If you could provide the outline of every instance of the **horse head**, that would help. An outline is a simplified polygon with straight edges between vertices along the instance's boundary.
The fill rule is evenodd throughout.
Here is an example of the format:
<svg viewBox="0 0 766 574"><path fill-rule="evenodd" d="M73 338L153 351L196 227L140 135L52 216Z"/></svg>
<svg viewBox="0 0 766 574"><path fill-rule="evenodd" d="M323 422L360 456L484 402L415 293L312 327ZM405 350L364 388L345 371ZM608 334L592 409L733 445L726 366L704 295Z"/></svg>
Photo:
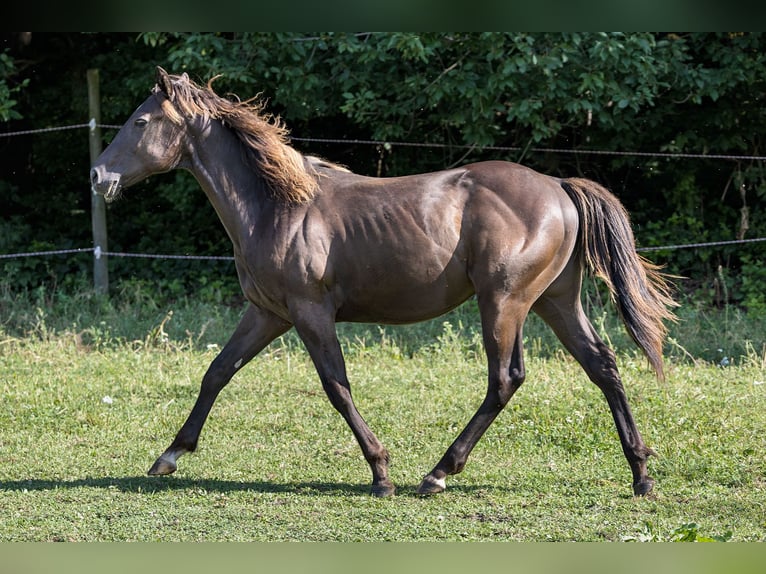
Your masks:
<svg viewBox="0 0 766 574"><path fill-rule="evenodd" d="M97 158L90 172L91 185L94 192L103 194L107 201L113 201L121 195L122 190L154 174L166 172L178 167L184 151L185 121L173 103L175 96L174 79L163 69L157 66L157 84L150 95L132 114L103 153Z"/></svg>

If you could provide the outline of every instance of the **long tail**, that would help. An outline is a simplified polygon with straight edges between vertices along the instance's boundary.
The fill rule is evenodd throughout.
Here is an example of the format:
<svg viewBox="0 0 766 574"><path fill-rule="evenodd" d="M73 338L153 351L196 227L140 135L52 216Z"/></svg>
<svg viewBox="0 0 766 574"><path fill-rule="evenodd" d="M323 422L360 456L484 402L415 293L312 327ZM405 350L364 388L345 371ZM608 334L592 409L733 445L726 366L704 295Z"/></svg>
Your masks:
<svg viewBox="0 0 766 574"><path fill-rule="evenodd" d="M604 187L590 180L579 178L563 179L561 185L575 204L580 216L579 246L589 271L606 283L628 333L645 354L660 380L664 378L662 348L667 332L664 320L676 321L672 308L677 306L671 295L671 288L667 276L659 271L659 267L637 254L628 213L618 199Z"/></svg>

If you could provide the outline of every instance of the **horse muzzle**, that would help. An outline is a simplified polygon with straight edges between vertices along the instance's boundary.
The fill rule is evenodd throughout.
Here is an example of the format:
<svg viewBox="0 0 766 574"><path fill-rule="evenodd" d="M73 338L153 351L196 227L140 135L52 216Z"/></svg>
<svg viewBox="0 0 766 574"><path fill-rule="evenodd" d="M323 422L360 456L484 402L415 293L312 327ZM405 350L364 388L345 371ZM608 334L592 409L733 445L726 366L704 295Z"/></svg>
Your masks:
<svg viewBox="0 0 766 574"><path fill-rule="evenodd" d="M90 177L91 185L93 192L103 195L107 202L111 202L119 197L123 186L121 184L121 175L117 173L109 172L101 165L91 168Z"/></svg>

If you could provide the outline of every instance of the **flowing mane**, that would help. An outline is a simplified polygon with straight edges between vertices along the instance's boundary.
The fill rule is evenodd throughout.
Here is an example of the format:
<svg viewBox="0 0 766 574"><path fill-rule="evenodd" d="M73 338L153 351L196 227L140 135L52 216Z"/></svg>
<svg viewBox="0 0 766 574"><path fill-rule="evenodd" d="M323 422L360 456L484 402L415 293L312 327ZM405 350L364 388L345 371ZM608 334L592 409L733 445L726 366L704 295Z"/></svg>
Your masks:
<svg viewBox="0 0 766 574"><path fill-rule="evenodd" d="M167 112L181 122L181 115L188 117L201 116L220 120L236 134L242 143L248 160L264 179L274 198L289 203L303 203L313 198L317 190L317 175L314 171L313 162L304 162L303 156L288 144L289 131L279 117L264 112L265 104L256 97L243 101L234 96L230 99L219 96L212 88L212 83L218 76L211 78L205 88L197 84L185 74L169 76L172 82L172 94L169 98L176 108L165 107ZM158 84L152 92L165 92Z"/></svg>

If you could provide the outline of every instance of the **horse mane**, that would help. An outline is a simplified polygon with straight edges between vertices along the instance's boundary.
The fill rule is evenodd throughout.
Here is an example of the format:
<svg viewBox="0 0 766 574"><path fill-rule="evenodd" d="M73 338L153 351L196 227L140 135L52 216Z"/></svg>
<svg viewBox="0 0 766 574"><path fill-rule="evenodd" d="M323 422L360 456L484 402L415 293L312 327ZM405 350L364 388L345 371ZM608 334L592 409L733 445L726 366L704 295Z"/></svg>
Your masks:
<svg viewBox="0 0 766 574"><path fill-rule="evenodd" d="M212 88L212 84L219 76L212 77L205 87L198 85L186 75L169 75L173 86L171 101L179 112L187 117L201 116L220 120L235 133L243 145L247 161L255 168L264 179L275 200L290 203L303 203L313 199L318 188L317 175L314 169L314 162L304 162L303 156L288 144L288 130L280 117L264 112L265 102L260 101L258 96L243 101L233 94L231 99L219 96ZM157 85L155 92L162 89ZM182 119L176 114L176 120Z"/></svg>
<svg viewBox="0 0 766 574"><path fill-rule="evenodd" d="M315 156L311 155L304 156L305 160L311 164L313 168L317 169L324 168L331 170L339 171L349 173L352 171L345 166L337 163L332 162L322 157ZM322 175L320 172L318 175Z"/></svg>

